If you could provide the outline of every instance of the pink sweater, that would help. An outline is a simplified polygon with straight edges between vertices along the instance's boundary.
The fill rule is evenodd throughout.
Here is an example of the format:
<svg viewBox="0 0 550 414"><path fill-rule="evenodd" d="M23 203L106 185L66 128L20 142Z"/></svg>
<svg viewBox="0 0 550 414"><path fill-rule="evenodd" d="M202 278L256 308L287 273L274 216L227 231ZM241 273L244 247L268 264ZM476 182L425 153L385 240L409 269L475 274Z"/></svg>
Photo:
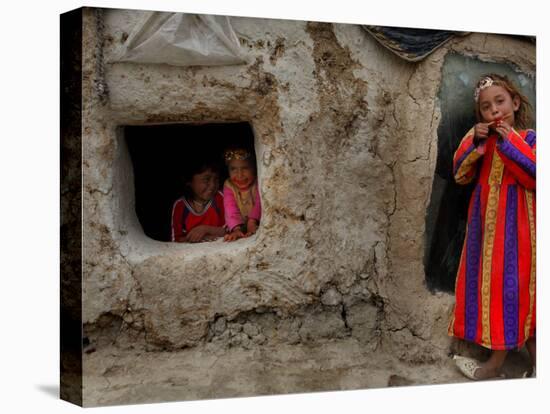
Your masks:
<svg viewBox="0 0 550 414"><path fill-rule="evenodd" d="M245 219L242 215L237 204L233 190L225 184L223 190L224 199L225 219L226 225L231 232L236 226L244 224ZM256 181L254 199L255 201L248 217L260 221L261 215L261 202L257 183Z"/></svg>

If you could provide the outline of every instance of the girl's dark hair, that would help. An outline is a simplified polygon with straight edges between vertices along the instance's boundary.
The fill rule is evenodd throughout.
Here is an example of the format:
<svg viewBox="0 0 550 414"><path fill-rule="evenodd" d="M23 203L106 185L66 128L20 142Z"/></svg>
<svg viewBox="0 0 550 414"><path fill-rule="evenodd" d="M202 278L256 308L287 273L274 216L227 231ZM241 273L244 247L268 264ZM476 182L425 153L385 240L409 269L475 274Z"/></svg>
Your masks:
<svg viewBox="0 0 550 414"><path fill-rule="evenodd" d="M188 160L188 162L184 169L183 173L181 176L181 180L183 183L183 193L184 197L188 199L192 197L193 194L189 185L194 175L203 173L208 170L215 172L219 177L220 173L220 166L219 162L213 159L198 159L196 160Z"/></svg>
<svg viewBox="0 0 550 414"><path fill-rule="evenodd" d="M518 97L520 100L520 104L518 109L515 113L515 126L521 129L525 129L532 127L533 117L533 113L532 108L526 96L522 94L515 84L506 76L492 73L483 76L479 79L482 80L488 77L493 80L493 84L505 88L510 94L512 98ZM475 104L476 117L479 123L483 120L481 115L479 102L478 100Z"/></svg>

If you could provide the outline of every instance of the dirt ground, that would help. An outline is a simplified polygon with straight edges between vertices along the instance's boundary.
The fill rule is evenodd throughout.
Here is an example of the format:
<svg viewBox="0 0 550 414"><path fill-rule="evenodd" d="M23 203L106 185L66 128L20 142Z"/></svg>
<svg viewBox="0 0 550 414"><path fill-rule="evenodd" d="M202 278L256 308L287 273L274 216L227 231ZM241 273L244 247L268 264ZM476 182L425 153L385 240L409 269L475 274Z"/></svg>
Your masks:
<svg viewBox="0 0 550 414"><path fill-rule="evenodd" d="M212 344L202 348L193 348L172 352L150 352L142 350L122 351L115 347L106 347L84 355L84 405L89 406L145 403L282 394L377 388L393 386L441 384L469 382L456 368L450 357L441 363L415 365L400 361L380 349L365 352L364 346L352 339L329 341L312 345L279 345L275 347L266 346L248 350L241 348L223 349ZM521 378L522 373L528 369L529 361L526 350L509 354L504 367L505 378Z"/></svg>

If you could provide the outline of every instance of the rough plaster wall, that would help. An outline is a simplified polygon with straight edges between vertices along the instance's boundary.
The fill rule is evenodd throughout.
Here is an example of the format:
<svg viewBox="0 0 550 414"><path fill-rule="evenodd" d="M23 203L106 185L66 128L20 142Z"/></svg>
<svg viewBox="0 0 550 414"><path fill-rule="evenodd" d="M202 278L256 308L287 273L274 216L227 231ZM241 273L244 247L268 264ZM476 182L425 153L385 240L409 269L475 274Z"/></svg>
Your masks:
<svg viewBox="0 0 550 414"><path fill-rule="evenodd" d="M425 212L429 200L437 152L438 103L436 99L445 55L452 52L512 62L526 72L534 72L534 46L507 37L476 34L454 40L418 64L405 63L380 46L357 26L260 19L232 18L232 23L252 62L245 66L179 68L163 65L108 63L142 12L114 10L100 12L85 11L83 96L84 208L84 330L96 345L118 339L118 345L175 348L200 345L207 341L248 348L267 343L296 343L351 336L374 349L380 345L406 361L433 361L447 354L449 347L446 329L452 296L426 290L423 267ZM157 242L144 236L134 211L132 168L119 125L173 122L218 122L250 121L254 129L264 212L260 229L255 237L230 244L220 242L190 245Z"/></svg>

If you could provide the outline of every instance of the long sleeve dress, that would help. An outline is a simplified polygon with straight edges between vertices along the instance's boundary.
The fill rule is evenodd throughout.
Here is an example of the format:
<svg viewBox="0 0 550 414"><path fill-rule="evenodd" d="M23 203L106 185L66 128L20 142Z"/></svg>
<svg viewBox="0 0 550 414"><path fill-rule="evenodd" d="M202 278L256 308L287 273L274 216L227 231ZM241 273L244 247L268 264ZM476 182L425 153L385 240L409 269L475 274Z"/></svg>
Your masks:
<svg viewBox="0 0 550 414"><path fill-rule="evenodd" d="M467 184L477 179L469 204L467 228L458 271L455 290L456 302L448 331L449 335L473 342L492 350L507 350L520 347L531 337L535 335L536 313L536 238L535 233L536 209L536 135L534 130L511 131L505 139L492 135L482 145L475 145L473 127L462 140L454 155L453 166L455 179L458 184Z"/></svg>

